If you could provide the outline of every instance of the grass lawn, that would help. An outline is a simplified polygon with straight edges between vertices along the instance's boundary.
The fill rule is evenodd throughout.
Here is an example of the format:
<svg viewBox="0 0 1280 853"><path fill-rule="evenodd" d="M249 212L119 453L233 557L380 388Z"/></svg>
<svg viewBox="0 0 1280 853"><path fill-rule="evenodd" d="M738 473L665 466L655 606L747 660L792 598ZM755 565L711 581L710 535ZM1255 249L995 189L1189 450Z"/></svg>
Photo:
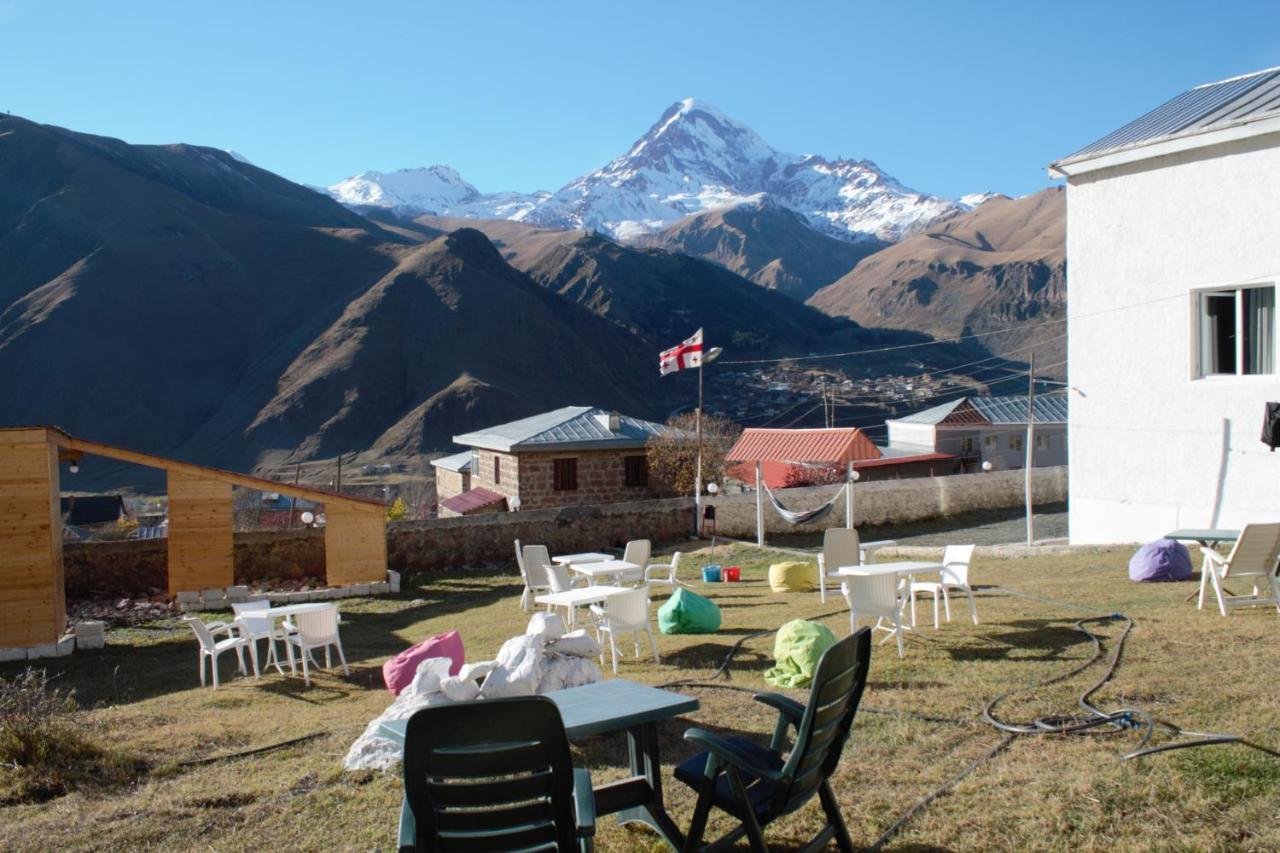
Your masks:
<svg viewBox="0 0 1280 853"><path fill-rule="evenodd" d="M344 644L353 669L348 679L322 673L308 690L299 678L229 679L218 691L198 687L195 640L176 619L110 633L108 649L46 662L49 673L82 704L75 718L89 740L144 762L135 782L85 786L44 803L0 806L0 850L57 848L394 849L401 785L397 773L344 773L340 765L349 745L392 698L381 685L380 664L408 644L449 628L460 628L471 660L491 658L505 638L524 629L518 574L510 565L500 570L459 570L416 578L400 596L342 603ZM855 843L868 846L913 805L990 751L1004 737L979 719L989 697L1065 670L1092 654L1092 644L1071 625L1089 609L1129 614L1137 621L1114 678L1093 699L1103 708L1138 706L1189 729L1235 733L1280 748L1280 618L1272 608L1236 611L1227 619L1183 601L1195 584L1132 584L1126 579L1127 551L974 563L981 625L974 626L961 603L938 632L929 623L899 661L891 644L876 647L864 702L834 784ZM1120 762L1138 738L1127 733L1099 737L1020 737L903 825L885 849L1280 849L1280 761L1240 746L1213 746ZM662 665L626 658L620 676L654 684L709 676L737 640L794 618L820 619L842 636L850 629L842 597L771 593L765 580L768 563L788 558L753 548L720 549L715 562L743 565L743 584L692 586L721 606L725 627L711 636L658 636ZM774 718L742 692L690 687L702 710L664 725L662 750L668 768L691 753L680 736L691 725L768 737ZM1002 704L996 712L1010 722L1076 709L1076 696L1102 674L1101 664L1063 682ZM624 776L625 741L617 734L576 742L577 763L590 769L597 783ZM761 674L772 664L772 636L745 641L725 684L766 690ZM768 828L770 845L787 850L817 830L820 812L815 803ZM604 850L661 849L651 834L601 819L596 842ZM191 762L314 733L321 736L293 747L252 757L206 763ZM667 773L666 799L677 824L687 827L694 799ZM1112 622L1098 629L1109 652L1121 625ZM1072 607L1011 595L1006 590L1077 605ZM0 797L10 770L0 766ZM10 678L20 670L5 664L0 674ZM935 722L897 711L952 720Z"/></svg>

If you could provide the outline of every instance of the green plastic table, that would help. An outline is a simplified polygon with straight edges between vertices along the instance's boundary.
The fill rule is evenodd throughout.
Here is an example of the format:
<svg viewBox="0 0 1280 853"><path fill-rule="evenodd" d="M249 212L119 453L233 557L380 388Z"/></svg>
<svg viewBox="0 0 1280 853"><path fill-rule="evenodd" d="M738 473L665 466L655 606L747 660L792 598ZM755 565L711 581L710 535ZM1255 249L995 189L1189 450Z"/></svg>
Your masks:
<svg viewBox="0 0 1280 853"><path fill-rule="evenodd" d="M631 774L628 778L594 788L596 815L616 814L619 823L641 822L651 827L677 851L683 848L684 836L665 811L662 792L657 724L663 720L696 710L700 707L698 699L622 679L614 679L547 693L560 710L567 734L572 739L623 730L627 733ZM412 846L416 831L413 815L406 800L402 805L400 828L400 847ZM403 745L406 720L383 722L378 729L381 735Z"/></svg>
<svg viewBox="0 0 1280 853"><path fill-rule="evenodd" d="M1235 542L1239 537L1240 531L1232 529L1178 529L1165 534L1165 538L1181 541L1195 541L1203 547L1208 547L1219 542Z"/></svg>

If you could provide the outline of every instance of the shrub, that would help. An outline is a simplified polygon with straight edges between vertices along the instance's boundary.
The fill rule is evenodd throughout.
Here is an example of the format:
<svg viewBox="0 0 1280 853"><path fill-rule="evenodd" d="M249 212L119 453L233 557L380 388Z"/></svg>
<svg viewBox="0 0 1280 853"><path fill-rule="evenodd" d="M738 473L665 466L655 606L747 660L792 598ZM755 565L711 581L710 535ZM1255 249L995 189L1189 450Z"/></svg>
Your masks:
<svg viewBox="0 0 1280 853"><path fill-rule="evenodd" d="M72 694L52 687L45 671L28 668L11 679L0 678L0 769L0 804L49 800L86 783L111 784L132 780L141 768L140 763L102 749L87 741L75 727L72 715L77 708Z"/></svg>

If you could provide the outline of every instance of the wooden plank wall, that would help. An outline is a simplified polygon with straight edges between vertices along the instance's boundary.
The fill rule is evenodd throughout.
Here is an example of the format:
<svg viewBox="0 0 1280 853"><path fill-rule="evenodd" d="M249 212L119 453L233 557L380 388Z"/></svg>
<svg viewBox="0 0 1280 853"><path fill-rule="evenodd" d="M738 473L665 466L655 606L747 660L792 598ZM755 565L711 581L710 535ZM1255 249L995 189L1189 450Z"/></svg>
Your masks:
<svg viewBox="0 0 1280 853"><path fill-rule="evenodd" d="M57 451L44 429L3 431L0 435L0 647L21 647L55 642L65 630L66 616L63 579L61 514L59 500Z"/></svg>
<svg viewBox="0 0 1280 853"><path fill-rule="evenodd" d="M233 510L231 483L168 469L169 528L168 533L168 590L171 595L181 591L196 591L213 588L224 588L234 583Z"/></svg>
<svg viewBox="0 0 1280 853"><path fill-rule="evenodd" d="M379 505L343 504L331 500L325 507L326 580L330 586L386 580L387 562L385 522L385 509Z"/></svg>

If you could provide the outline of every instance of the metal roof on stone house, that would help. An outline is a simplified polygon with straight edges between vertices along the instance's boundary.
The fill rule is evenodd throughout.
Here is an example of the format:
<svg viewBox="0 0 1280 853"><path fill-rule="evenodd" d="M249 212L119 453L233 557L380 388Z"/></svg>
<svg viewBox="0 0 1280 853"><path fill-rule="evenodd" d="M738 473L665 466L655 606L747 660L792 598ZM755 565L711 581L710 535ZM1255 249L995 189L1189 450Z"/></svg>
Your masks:
<svg viewBox="0 0 1280 853"><path fill-rule="evenodd" d="M1280 115L1280 67L1263 70L1195 87L1182 93L1131 122L1053 164L1052 168L1094 158L1106 154L1230 127Z"/></svg>
<svg viewBox="0 0 1280 853"><path fill-rule="evenodd" d="M1004 396L976 396L964 397L909 415L891 420L900 423L953 426L970 425L1009 425L1026 423L1026 397L1008 395ZM1036 424L1066 424L1068 415L1067 401L1064 394L1057 393L1035 397L1033 411Z"/></svg>
<svg viewBox="0 0 1280 853"><path fill-rule="evenodd" d="M464 451L462 452L431 460L430 464L434 467L454 472L465 473L470 472L473 456L471 451Z"/></svg>
<svg viewBox="0 0 1280 853"><path fill-rule="evenodd" d="M457 444L503 452L523 451L536 452L564 450L619 449L644 447L650 438L662 435L672 435L679 432L668 426L612 412L604 408L581 406L569 406L546 413L456 436L452 439Z"/></svg>
<svg viewBox="0 0 1280 853"><path fill-rule="evenodd" d="M440 502L439 507L464 515L483 509L501 504L505 507L506 497L490 490L478 487L466 491Z"/></svg>

